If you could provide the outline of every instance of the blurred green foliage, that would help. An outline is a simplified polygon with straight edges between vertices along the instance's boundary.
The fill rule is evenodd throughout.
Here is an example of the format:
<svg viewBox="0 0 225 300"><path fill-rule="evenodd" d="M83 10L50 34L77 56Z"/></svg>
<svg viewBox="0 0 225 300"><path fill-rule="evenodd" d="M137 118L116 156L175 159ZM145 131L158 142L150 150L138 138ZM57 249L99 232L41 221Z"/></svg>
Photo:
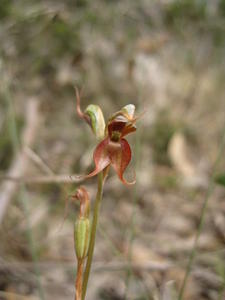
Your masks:
<svg viewBox="0 0 225 300"><path fill-rule="evenodd" d="M215 176L215 181L216 183L225 187L225 173L221 174L219 174Z"/></svg>
<svg viewBox="0 0 225 300"><path fill-rule="evenodd" d="M158 185L161 189L170 190L174 189L178 187L178 178L174 175L168 175L164 176L160 176L155 180Z"/></svg>
<svg viewBox="0 0 225 300"><path fill-rule="evenodd" d="M6 17L10 14L11 8L12 0L1 0L0 3L0 21Z"/></svg>
<svg viewBox="0 0 225 300"><path fill-rule="evenodd" d="M174 120L170 115L168 110L163 110L159 115L156 121L153 125L150 132L148 137L150 141L151 145L153 149L153 156L155 161L159 164L166 165L170 165L170 160L168 154L168 146L171 139L174 133L179 131L183 133L188 140L192 145L197 145L197 140L195 132L186 124L181 120ZM174 178L168 178L168 185L173 186L175 183Z"/></svg>
<svg viewBox="0 0 225 300"><path fill-rule="evenodd" d="M10 131L9 126L9 122L10 122L7 118L4 123L0 132L0 137L1 135L0 142L0 169L3 170L7 170L9 167L14 154L13 147L9 131ZM19 135L23 127L24 121L22 118L18 117L16 119L16 123L18 131Z"/></svg>
<svg viewBox="0 0 225 300"><path fill-rule="evenodd" d="M71 52L76 51L76 50L80 44L78 32L79 32L79 29L78 25L76 26L69 24L57 15L52 19L52 21L49 25L49 38L51 38L56 41L55 42L55 53L58 57L59 56L66 52Z"/></svg>
<svg viewBox="0 0 225 300"><path fill-rule="evenodd" d="M221 0L219 4L219 11L221 15L225 17L225 0Z"/></svg>
<svg viewBox="0 0 225 300"><path fill-rule="evenodd" d="M175 125L169 117L166 112L162 112L158 119L156 121L153 125L150 135L150 142L153 148L154 159L157 163L161 164L165 164L167 165L169 164L169 160L167 151L169 142L172 136L176 130L176 126Z"/></svg>
<svg viewBox="0 0 225 300"><path fill-rule="evenodd" d="M176 22L177 20L181 20L188 19L193 21L195 20L204 19L206 15L206 7L207 3L206 1L188 0L181 0L177 1L173 1L169 4L168 4L166 12L166 20L167 22L172 24Z"/></svg>

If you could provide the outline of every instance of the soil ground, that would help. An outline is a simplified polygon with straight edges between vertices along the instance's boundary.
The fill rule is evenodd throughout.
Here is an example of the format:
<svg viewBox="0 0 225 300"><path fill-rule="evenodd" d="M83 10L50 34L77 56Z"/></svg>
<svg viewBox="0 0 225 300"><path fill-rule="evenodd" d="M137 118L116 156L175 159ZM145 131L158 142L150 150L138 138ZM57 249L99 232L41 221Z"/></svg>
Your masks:
<svg viewBox="0 0 225 300"><path fill-rule="evenodd" d="M111 169L104 190L104 198L102 203L92 272L88 289L87 299L92 300L152 299L163 300L177 299L187 267L188 261L198 229L203 205L208 194L208 203L195 257L183 296L184 300L225 300L225 188L211 183L213 174L225 173L225 156L223 155L214 170L225 126L225 1L127 1L80 0L74 1L1 0L0 6L0 163L1 174L0 199L7 199L7 207L0 221L0 299L73 299L76 262L74 251L73 226L78 214L78 205L70 203L68 213L64 221L66 199L79 185L70 179L69 174L86 174L93 169L92 154L97 143L90 129L76 114L74 86L82 87L82 108L93 102L101 107L107 120L109 116L131 102L136 106L137 114L146 113L137 121L137 132L127 137L132 149L132 162L125 175L130 180L136 172L136 185L126 188ZM95 198L97 177L81 183L89 190L92 206ZM7 174L23 179L19 182L2 180ZM66 182L58 181L56 175L65 175Z"/></svg>

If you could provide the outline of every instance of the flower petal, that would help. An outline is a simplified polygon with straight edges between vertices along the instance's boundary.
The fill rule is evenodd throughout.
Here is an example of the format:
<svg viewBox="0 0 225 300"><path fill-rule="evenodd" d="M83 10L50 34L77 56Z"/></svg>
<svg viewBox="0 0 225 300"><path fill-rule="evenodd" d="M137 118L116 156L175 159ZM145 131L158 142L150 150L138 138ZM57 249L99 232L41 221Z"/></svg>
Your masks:
<svg viewBox="0 0 225 300"><path fill-rule="evenodd" d="M130 122L125 122L118 119L116 119L109 123L107 129L108 127L108 134L111 140L112 140L113 134L115 132L119 132L120 134L120 139L128 134L136 131L136 127L134 123Z"/></svg>
<svg viewBox="0 0 225 300"><path fill-rule="evenodd" d="M116 119L117 118L122 119L120 120L125 120L125 122L134 120L135 118L134 119L135 106L133 104L129 104L125 106L124 106L121 110L113 114L109 120L109 122L110 122Z"/></svg>
<svg viewBox="0 0 225 300"><path fill-rule="evenodd" d="M106 138L98 144L94 152L93 157L95 165L95 170L86 176L85 177L85 178L89 178L96 175L101 171L107 167L110 163L110 159L108 155L108 151L107 150L109 142L110 141L108 137Z"/></svg>
<svg viewBox="0 0 225 300"><path fill-rule="evenodd" d="M131 159L131 149L128 143L125 139L121 139L119 143L113 143L111 142L108 147L109 156L110 156L111 163L113 167L117 173L118 176L123 183L127 185L130 185L135 183L135 179L131 182L126 181L123 176L124 172L126 169Z"/></svg>
<svg viewBox="0 0 225 300"><path fill-rule="evenodd" d="M124 127L121 133L121 138L127 135L128 134L136 131L136 126L134 124L130 123Z"/></svg>
<svg viewBox="0 0 225 300"><path fill-rule="evenodd" d="M108 130L108 134L111 140L114 132L118 132L119 134L119 138L121 137L121 133L125 126L126 126L126 122L120 121L112 121L112 122L108 124L107 128Z"/></svg>
<svg viewBox="0 0 225 300"><path fill-rule="evenodd" d="M135 105L131 104L129 104L125 106L120 110L123 112L124 112L128 119L131 120L134 118L135 109Z"/></svg>

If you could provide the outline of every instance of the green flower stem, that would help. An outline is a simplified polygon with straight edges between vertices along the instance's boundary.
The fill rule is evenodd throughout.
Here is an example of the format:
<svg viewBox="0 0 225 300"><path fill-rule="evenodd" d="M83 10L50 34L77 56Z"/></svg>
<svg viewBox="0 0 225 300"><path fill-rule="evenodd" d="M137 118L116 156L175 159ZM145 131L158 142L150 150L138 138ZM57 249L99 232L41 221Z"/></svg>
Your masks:
<svg viewBox="0 0 225 300"><path fill-rule="evenodd" d="M93 257L95 242L96 232L97 228L98 218L103 191L103 187L104 181L103 176L103 172L100 172L98 176L98 189L95 202L94 208L94 212L91 231L90 243L88 252L88 256L86 266L84 273L83 282L82 296L82 300L86 299L85 298L87 287L90 271Z"/></svg>

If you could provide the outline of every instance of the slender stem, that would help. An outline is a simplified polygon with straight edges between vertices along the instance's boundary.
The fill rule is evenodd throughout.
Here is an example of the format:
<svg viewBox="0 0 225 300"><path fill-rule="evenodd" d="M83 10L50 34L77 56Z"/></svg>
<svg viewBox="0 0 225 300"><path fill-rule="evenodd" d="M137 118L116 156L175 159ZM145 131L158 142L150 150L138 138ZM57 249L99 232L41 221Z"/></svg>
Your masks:
<svg viewBox="0 0 225 300"><path fill-rule="evenodd" d="M86 266L84 273L83 284L82 296L82 300L86 299L85 298L87 287L90 271L93 257L95 242L96 232L97 228L98 218L100 206L101 201L103 192L103 182L104 184L103 176L103 172L100 172L98 176L98 189L97 193L94 207L94 211L92 225L90 241L90 243L88 252L88 256Z"/></svg>
<svg viewBox="0 0 225 300"><path fill-rule="evenodd" d="M225 143L225 131L224 131L220 146L214 166L212 176L211 176L209 185L202 208L200 218L199 224L195 238L193 247L189 257L189 259L184 278L179 295L178 300L182 300L183 298L184 293L187 281L190 274L192 265L197 252L198 243L199 239L203 226L209 199L211 196L214 190L215 185L214 180L215 173L221 159L224 153Z"/></svg>
<svg viewBox="0 0 225 300"><path fill-rule="evenodd" d="M75 296L75 300L81 300L82 298L82 281L83 265L83 259L79 260L78 261L77 273L76 277L75 286L76 291Z"/></svg>

